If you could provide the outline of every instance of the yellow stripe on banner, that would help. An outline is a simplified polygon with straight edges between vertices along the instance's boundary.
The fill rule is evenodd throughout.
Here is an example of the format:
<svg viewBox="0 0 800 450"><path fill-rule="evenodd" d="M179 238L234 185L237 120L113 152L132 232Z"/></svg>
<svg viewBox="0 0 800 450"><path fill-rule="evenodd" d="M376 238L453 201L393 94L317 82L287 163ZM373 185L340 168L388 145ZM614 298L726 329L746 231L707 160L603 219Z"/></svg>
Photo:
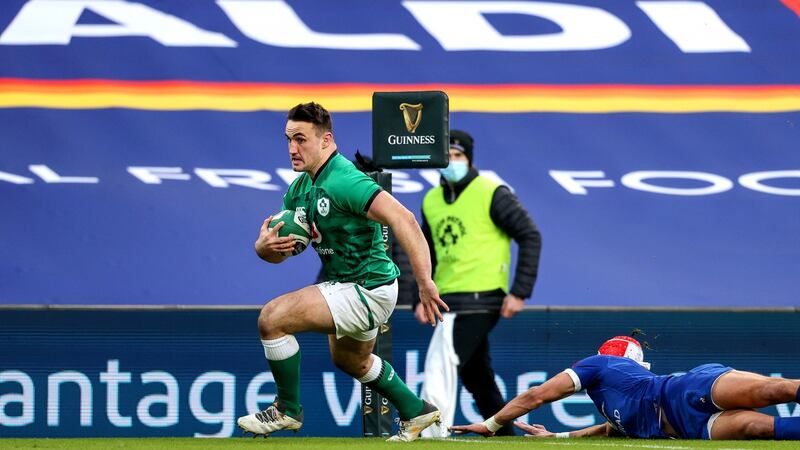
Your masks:
<svg viewBox="0 0 800 450"><path fill-rule="evenodd" d="M167 94L151 95L136 95L105 93L64 94L0 93L0 108L19 108L74 109L98 109L119 108L164 111L208 110L234 112L248 112L265 110L272 111L284 111L299 103L313 100L324 105L331 111L350 112L371 111L371 97L326 97L310 98L306 95L293 94L240 98L217 95L171 95Z"/></svg>
<svg viewBox="0 0 800 450"><path fill-rule="evenodd" d="M451 112L523 113L528 112L581 113L620 113L624 112L673 113L728 112L763 113L800 111L800 85L717 86L573 85L457 85L286 84L264 83L213 83L170 81L166 82L123 82L111 80L38 80L0 79L0 108L93 109L119 108L162 111L204 110L238 112L265 111L284 111L298 103L314 100L334 112L367 112L371 110L372 91L443 90L449 94Z"/></svg>
<svg viewBox="0 0 800 450"><path fill-rule="evenodd" d="M654 113L692 113L717 112L770 113L796 111L800 110L800 95L774 98L753 98L749 99L733 98L704 98L675 96L671 98L643 97L620 97L572 98L568 97L524 96L512 99L502 99L466 96L458 98L451 98L451 111L491 112L498 113L550 112L561 113L618 113L631 112Z"/></svg>

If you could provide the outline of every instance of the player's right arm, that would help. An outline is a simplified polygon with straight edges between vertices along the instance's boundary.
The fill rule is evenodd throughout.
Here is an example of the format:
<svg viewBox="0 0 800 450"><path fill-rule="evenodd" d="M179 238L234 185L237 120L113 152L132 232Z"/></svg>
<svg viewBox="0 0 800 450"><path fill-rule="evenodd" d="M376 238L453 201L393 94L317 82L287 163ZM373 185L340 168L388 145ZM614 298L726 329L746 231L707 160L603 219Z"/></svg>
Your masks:
<svg viewBox="0 0 800 450"><path fill-rule="evenodd" d="M278 264L282 262L288 258L294 248L294 239L288 236L284 237L279 237L278 232L284 223L280 222L275 227L270 230L268 226L272 219L270 215L263 223L260 229L258 237L255 243L255 251L260 258L270 263Z"/></svg>
<svg viewBox="0 0 800 450"><path fill-rule="evenodd" d="M497 429L519 417L546 404L565 398L575 393L575 384L571 376L565 372L561 372L540 385L532 387L510 401L496 414L482 423L463 426L454 426L450 429L457 434L473 432L485 436L492 436Z"/></svg>

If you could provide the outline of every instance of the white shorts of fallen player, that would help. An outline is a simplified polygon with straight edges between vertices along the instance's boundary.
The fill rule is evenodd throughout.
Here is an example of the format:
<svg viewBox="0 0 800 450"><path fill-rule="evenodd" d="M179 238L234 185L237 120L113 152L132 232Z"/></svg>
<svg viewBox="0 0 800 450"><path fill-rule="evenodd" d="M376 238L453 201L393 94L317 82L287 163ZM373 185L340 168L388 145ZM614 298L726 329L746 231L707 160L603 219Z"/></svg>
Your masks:
<svg viewBox="0 0 800 450"><path fill-rule="evenodd" d="M373 339L377 336L380 325L386 322L394 310L397 301L398 291L398 284L396 280L392 283L369 290L354 283L346 282L324 282L316 285L326 300L334 321L337 339L347 336L360 341L368 341Z"/></svg>

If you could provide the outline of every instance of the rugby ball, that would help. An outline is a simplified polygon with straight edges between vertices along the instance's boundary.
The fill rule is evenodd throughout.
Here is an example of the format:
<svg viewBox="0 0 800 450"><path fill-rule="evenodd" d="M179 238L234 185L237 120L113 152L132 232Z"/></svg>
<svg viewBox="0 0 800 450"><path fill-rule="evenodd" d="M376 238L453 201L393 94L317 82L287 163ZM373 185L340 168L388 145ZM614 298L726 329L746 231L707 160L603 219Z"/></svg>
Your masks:
<svg viewBox="0 0 800 450"><path fill-rule="evenodd" d="M285 223L278 231L279 237L293 237L295 240L295 246L292 255L296 255L304 251L308 246L311 235L310 227L307 221L305 213L301 211L283 210L273 216L271 221L268 226L270 231L281 222Z"/></svg>

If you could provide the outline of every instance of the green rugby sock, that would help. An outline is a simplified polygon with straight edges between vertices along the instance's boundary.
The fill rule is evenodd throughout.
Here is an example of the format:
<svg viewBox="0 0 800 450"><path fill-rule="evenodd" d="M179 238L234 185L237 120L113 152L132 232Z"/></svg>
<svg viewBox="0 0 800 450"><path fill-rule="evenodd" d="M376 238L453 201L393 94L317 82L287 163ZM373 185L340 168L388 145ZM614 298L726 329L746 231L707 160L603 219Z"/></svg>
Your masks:
<svg viewBox="0 0 800 450"><path fill-rule="evenodd" d="M378 370L371 370L363 377L358 380L364 383L387 399L397 408L399 416L401 420L407 420L416 416L423 410L423 401L413 393L396 373L392 366L384 360L373 355L373 365L380 364L380 370L375 379L370 375ZM367 378L373 378L371 381Z"/></svg>
<svg viewBox="0 0 800 450"><path fill-rule="evenodd" d="M299 417L302 410L300 403L300 354L299 347L294 337L290 335L273 340L262 340L266 356L277 387L277 397L279 410L289 416L295 418Z"/></svg>

